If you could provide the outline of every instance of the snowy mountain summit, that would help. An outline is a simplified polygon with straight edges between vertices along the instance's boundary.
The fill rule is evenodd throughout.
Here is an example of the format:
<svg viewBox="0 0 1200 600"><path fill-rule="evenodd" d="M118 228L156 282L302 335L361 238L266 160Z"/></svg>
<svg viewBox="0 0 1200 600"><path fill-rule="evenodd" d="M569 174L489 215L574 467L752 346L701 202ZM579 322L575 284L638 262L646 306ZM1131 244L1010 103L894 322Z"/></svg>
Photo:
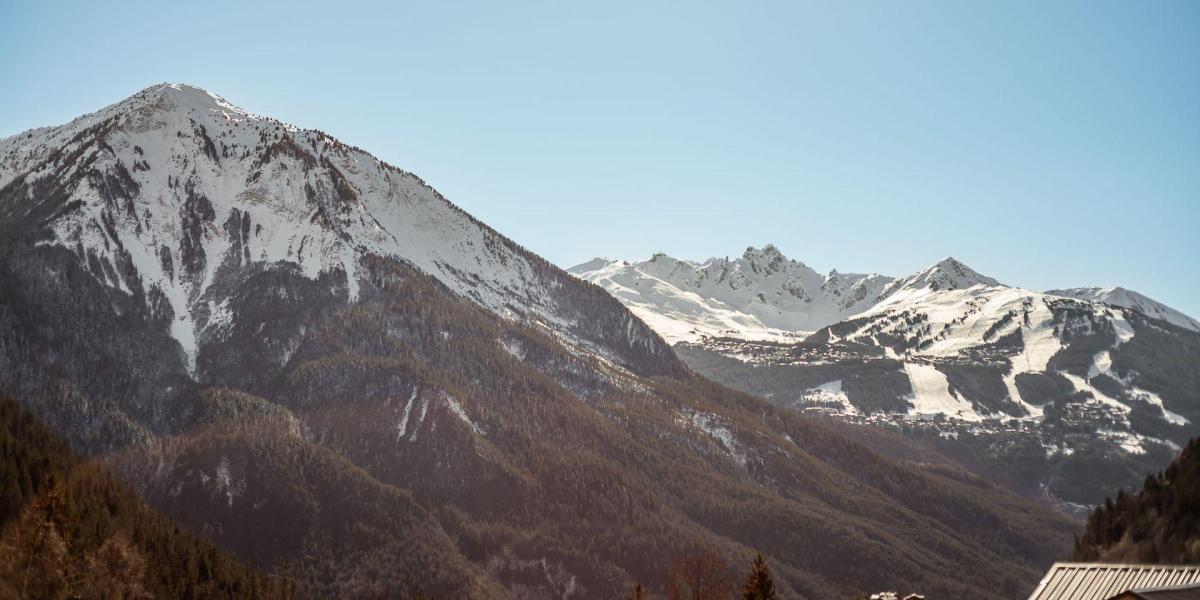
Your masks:
<svg viewBox="0 0 1200 600"><path fill-rule="evenodd" d="M992 278L980 274L953 257L948 257L935 264L911 276L897 280L883 292L880 297L887 297L901 290L927 290L932 292L965 289L976 285L991 286L1001 286L999 282Z"/></svg>
<svg viewBox="0 0 1200 600"><path fill-rule="evenodd" d="M187 85L160 84L61 126L35 129L0 140L0 221L11 235L35 236L42 245L70 250L102 282L171 312L171 334L179 343L191 372L206 339L219 339L230 321L229 301L238 284L255 272L273 268L296 269L310 279L336 281L340 294L354 301L370 256L401 260L430 275L461 296L505 317L535 321L563 338L625 366L643 368L670 355L656 335L624 310L460 210L419 178L316 130L303 129L238 108L218 95ZM625 336L619 341L581 314L580 305L598 301Z"/></svg>

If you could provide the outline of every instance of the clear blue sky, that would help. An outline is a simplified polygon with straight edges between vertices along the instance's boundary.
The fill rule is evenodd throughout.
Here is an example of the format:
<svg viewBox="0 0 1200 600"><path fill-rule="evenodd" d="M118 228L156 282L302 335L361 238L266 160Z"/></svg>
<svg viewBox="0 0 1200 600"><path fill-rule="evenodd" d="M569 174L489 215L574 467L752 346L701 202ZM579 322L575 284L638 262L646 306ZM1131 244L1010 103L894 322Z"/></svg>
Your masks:
<svg viewBox="0 0 1200 600"><path fill-rule="evenodd" d="M581 3L349 2L32 2L7 0L0 12L0 136L73 118L160 81L191 83L214 91L250 110L328 132L422 176L452 200L524 245L565 267L597 255L640 259L659 249L684 258L739 254L747 246L770 242L816 268L905 274L950 254L1004 282L1035 288L1124 284L1200 318L1200 1L804 2L697 4L646 1Z"/></svg>

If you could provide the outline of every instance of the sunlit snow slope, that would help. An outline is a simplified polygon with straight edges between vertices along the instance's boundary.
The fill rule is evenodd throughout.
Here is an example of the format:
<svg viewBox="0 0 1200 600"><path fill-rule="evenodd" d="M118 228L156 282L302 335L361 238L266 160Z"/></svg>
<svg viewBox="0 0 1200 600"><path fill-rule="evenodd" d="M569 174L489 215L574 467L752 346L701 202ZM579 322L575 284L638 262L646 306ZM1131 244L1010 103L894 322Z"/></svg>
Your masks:
<svg viewBox="0 0 1200 600"><path fill-rule="evenodd" d="M822 275L803 263L787 259L772 244L760 249L748 248L740 259L713 258L701 263L675 259L660 253L645 261L633 263L596 259L569 269L571 273L604 287L670 342L696 341L705 336L729 336L757 340L794 340L872 306L879 295L894 280L880 275L841 274L835 271Z"/></svg>

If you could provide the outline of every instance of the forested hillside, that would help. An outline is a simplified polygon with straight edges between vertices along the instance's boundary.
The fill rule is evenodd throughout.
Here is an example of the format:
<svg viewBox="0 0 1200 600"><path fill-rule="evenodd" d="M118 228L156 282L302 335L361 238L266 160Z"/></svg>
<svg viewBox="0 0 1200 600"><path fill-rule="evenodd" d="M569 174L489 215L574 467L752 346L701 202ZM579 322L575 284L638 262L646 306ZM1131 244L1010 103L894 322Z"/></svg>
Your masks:
<svg viewBox="0 0 1200 600"><path fill-rule="evenodd" d="M213 545L179 529L174 523L146 506L133 492L118 481L102 464L80 460L72 454L67 444L12 399L0 396L0 496L0 598L248 598L263 599L292 597L287 579L264 577L217 549Z"/></svg>
<svg viewBox="0 0 1200 600"><path fill-rule="evenodd" d="M1076 542L1074 559L1084 561L1104 561L1137 563L1194 564L1200 562L1200 437L1191 441L1176 460L1160 473L1149 475L1140 491L1131 494L1121 490L1115 499L1109 498L1089 516L1085 532Z"/></svg>

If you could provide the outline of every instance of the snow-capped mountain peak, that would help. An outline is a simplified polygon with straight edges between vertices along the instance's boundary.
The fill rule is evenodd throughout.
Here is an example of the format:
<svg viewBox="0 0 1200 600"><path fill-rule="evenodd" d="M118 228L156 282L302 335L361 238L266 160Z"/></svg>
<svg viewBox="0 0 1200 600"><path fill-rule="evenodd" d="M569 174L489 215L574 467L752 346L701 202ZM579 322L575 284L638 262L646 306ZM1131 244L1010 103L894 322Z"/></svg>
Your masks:
<svg viewBox="0 0 1200 600"><path fill-rule="evenodd" d="M169 116L173 121L183 118L207 120L216 119L227 121L250 120L264 120L278 122L255 115L230 103L222 97L194 86L174 83L164 83L150 86L122 100L94 112L83 115L61 126L40 127L0 139L0 188L47 156L52 150L65 144L85 130L120 116L126 116L129 126L145 130L164 126Z"/></svg>
<svg viewBox="0 0 1200 600"><path fill-rule="evenodd" d="M170 307L172 336L179 342L192 370L205 337L219 335L227 316L224 301L237 274L291 264L311 280L330 275L344 282L342 292L352 302L357 297L364 258L371 256L401 260L434 277L455 292L502 316L535 320L556 333L620 364L632 364L633 354L671 355L654 333L604 296L596 300L613 311L607 331L579 313L582 300L598 294L460 210L419 178L325 134L253 114L200 87L162 83L61 126L35 129L0 140L0 224L16 235L73 252L97 279L127 294L144 296L149 305ZM627 333L625 342L609 339L614 327Z"/></svg>
<svg viewBox="0 0 1200 600"><path fill-rule="evenodd" d="M894 309L895 307L922 301L926 297L944 292L977 288L1002 288L1007 287L992 278L980 274L953 257L948 257L912 275L895 280L879 294L874 305L863 310L871 312Z"/></svg>
<svg viewBox="0 0 1200 600"><path fill-rule="evenodd" d="M935 264L923 270L912 276L896 282L897 288L905 287L924 288L934 291L952 290L969 288L975 285L996 286L1002 285L997 280L983 275L972 269L953 257L946 257Z"/></svg>

